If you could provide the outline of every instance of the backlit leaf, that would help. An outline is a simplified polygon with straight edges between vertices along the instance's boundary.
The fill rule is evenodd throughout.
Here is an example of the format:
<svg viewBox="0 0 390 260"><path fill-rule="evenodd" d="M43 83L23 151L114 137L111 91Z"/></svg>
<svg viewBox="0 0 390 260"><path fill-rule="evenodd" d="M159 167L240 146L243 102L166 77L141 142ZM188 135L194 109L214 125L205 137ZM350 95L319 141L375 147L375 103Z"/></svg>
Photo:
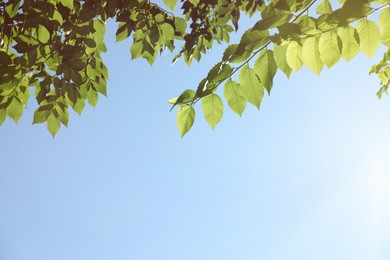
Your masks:
<svg viewBox="0 0 390 260"><path fill-rule="evenodd" d="M6 118L6 110L4 109L0 109L0 124L1 126L4 122Z"/></svg>
<svg viewBox="0 0 390 260"><path fill-rule="evenodd" d="M332 8L330 3L329 0L322 0L322 1L317 7L316 12L319 14L328 14L332 13Z"/></svg>
<svg viewBox="0 0 390 260"><path fill-rule="evenodd" d="M318 49L319 41L318 37L311 37L304 40L302 50L302 60L304 64L316 74L319 75L323 67L323 63L320 58L320 54Z"/></svg>
<svg viewBox="0 0 390 260"><path fill-rule="evenodd" d="M23 105L15 98L14 97L6 109L6 112L9 117L16 123L18 122L23 113Z"/></svg>
<svg viewBox="0 0 390 260"><path fill-rule="evenodd" d="M288 64L286 54L287 56L287 51L288 45L286 44L281 45L275 44L274 47L274 55L275 61L277 65L283 72L287 77L288 78L289 78L292 72L292 70Z"/></svg>
<svg viewBox="0 0 390 260"><path fill-rule="evenodd" d="M42 26L44 25L39 25L38 27L37 34L38 40L43 43L47 43L48 42L50 38L50 34L46 27Z"/></svg>
<svg viewBox="0 0 390 260"><path fill-rule="evenodd" d="M259 109L260 107L261 102L264 95L264 88L261 84L253 69L252 69L247 65L245 65L241 70L239 76L239 82L242 87L242 90L244 95L248 101Z"/></svg>
<svg viewBox="0 0 390 260"><path fill-rule="evenodd" d="M92 88L91 87L88 91L87 96L88 103L92 106L95 107L97 103L98 99L98 95L97 91Z"/></svg>
<svg viewBox="0 0 390 260"><path fill-rule="evenodd" d="M275 61L273 51L271 50L262 50L258 58L255 62L254 66L254 70L257 75L260 79L262 85L267 89L268 93L269 94L270 94L273 84L273 79L276 73L277 69L277 65Z"/></svg>
<svg viewBox="0 0 390 260"><path fill-rule="evenodd" d="M378 27L374 22L367 19L363 19L356 24L356 29L359 35L360 41L360 50L369 57L372 57L380 46L380 32Z"/></svg>
<svg viewBox="0 0 390 260"><path fill-rule="evenodd" d="M60 128L60 121L55 117L53 113L47 118L47 127L48 131L52 134L53 138L58 132Z"/></svg>
<svg viewBox="0 0 390 260"><path fill-rule="evenodd" d="M193 107L188 105L182 105L177 111L176 123L181 137L183 137L191 128L194 122L195 118L195 111Z"/></svg>
<svg viewBox="0 0 390 260"><path fill-rule="evenodd" d="M223 114L223 108L224 110L222 99L216 94L212 93L212 94L206 96L202 98L202 107L204 116L209 125L214 129L217 124L221 121Z"/></svg>
<svg viewBox="0 0 390 260"><path fill-rule="evenodd" d="M379 19L379 25L381 29L381 42L386 45L390 47L390 8L385 8L381 13Z"/></svg>
<svg viewBox="0 0 390 260"><path fill-rule="evenodd" d="M340 51L339 41L337 33L333 30L332 31L326 32L321 35L319 41L319 47L320 57L323 63L329 68L331 67L338 62L341 56Z"/></svg>
<svg viewBox="0 0 390 260"><path fill-rule="evenodd" d="M69 9L72 10L74 8L73 1L74 0L60 0L60 1L62 4L63 5Z"/></svg>
<svg viewBox="0 0 390 260"><path fill-rule="evenodd" d="M341 51L342 56L346 61L350 61L359 51L359 45L357 41L357 34L356 30L352 27L351 26L347 26L345 27L340 27L338 30L338 34L342 42L342 53Z"/></svg>
<svg viewBox="0 0 390 260"><path fill-rule="evenodd" d="M289 66L293 71L297 71L301 69L303 63L302 60L302 48L301 44L295 41L291 41L288 45L286 53L286 59L287 63Z"/></svg>
<svg viewBox="0 0 390 260"><path fill-rule="evenodd" d="M233 81L229 78L226 82L224 88L224 96L227 101L230 108L236 113L241 116L246 106L246 98L244 97L241 85L236 82Z"/></svg>
<svg viewBox="0 0 390 260"><path fill-rule="evenodd" d="M176 5L177 0L164 0L164 3L173 11Z"/></svg>

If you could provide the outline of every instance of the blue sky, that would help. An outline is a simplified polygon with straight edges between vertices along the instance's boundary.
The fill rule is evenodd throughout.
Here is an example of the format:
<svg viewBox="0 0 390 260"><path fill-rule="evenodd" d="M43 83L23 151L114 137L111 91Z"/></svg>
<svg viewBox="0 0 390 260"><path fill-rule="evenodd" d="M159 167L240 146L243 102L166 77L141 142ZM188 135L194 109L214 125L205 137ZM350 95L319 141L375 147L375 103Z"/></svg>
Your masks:
<svg viewBox="0 0 390 260"><path fill-rule="evenodd" d="M189 69L181 60L171 67L172 55L162 55L151 68L145 60L130 61L129 41L113 44L114 29L111 24L106 37L109 48L105 61L109 69L108 98L101 97L96 108L87 107L80 117L72 113L68 129L63 127L54 140L43 125L30 125L35 104L33 100L17 126L9 120L1 127L0 214L0 260L73 260L138 259L142 260L275 259L334 259L381 260L390 258L390 201L390 137L389 96L378 101L375 94L379 86L377 77L367 75L371 65L380 59L381 53L370 59L360 55L348 64L342 61L330 70L325 70L319 78L305 68L287 80L282 73L277 74L271 96L264 98L260 111L249 105L241 119L225 106L224 118L214 131L205 123L198 105L194 128L181 140L175 125L175 114L165 101L188 88L194 88L207 72L220 58L223 49L217 46L199 63L194 63Z"/></svg>

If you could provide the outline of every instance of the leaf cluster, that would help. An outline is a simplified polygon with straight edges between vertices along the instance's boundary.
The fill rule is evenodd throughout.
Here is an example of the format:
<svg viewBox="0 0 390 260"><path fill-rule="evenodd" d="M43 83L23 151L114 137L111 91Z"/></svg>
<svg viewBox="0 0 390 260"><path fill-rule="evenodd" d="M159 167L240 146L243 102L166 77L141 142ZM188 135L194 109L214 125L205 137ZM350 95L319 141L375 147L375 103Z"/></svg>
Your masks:
<svg viewBox="0 0 390 260"><path fill-rule="evenodd" d="M70 108L80 115L86 102L95 107L100 94L107 95L106 85L108 78L108 71L100 54L106 51L104 39L107 19L113 19L117 22L116 41L132 38L130 49L132 59L143 58L152 65L158 54L166 50L179 50L172 61L182 58L189 66L194 59L198 61L216 43L230 42L230 33L239 29L241 15L260 15L259 19L252 27L245 31L238 43L228 45L219 63L214 65L195 90L187 89L180 96L167 101L177 107L177 123L181 137L188 132L195 120L195 105L200 101L205 119L213 129L221 121L224 111L223 100L218 93L219 86L223 86L223 95L229 107L241 117L248 102L259 109L265 92L271 93L276 72L281 71L288 77L305 65L318 75L326 65L329 69L342 58L349 61L361 51L371 58L381 45L390 47L390 0L340 0L336 3L325 0L183 0L164 0L165 5L172 11L180 6L181 16L175 15L162 6L146 0L133 1L129 0L112 1L104 0L8 0L0 2L0 125L8 117L17 122L28 104L31 88L39 106L34 113L33 123L47 123L47 128L54 137L61 125L68 125ZM370 70L380 77L381 85L378 97L387 92L390 79L389 62L390 52L387 51L380 62ZM380 12L379 22L371 18L375 12ZM174 45L182 43L179 49Z"/></svg>

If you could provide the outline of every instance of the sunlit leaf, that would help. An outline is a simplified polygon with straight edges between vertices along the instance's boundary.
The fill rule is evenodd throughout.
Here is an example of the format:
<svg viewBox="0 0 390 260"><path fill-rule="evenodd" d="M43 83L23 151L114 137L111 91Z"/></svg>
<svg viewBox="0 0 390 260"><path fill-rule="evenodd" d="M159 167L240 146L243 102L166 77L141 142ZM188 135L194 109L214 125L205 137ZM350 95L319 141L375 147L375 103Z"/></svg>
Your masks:
<svg viewBox="0 0 390 260"><path fill-rule="evenodd" d="M195 118L195 111L193 107L188 105L182 105L177 111L176 123L181 137L183 137L191 128L194 122Z"/></svg>
<svg viewBox="0 0 390 260"><path fill-rule="evenodd" d="M338 30L338 34L342 42L342 53L341 51L342 56L346 61L350 61L352 58L356 56L359 51L359 45L357 39L358 36L356 31L353 27L349 26L345 26L347 27L340 27Z"/></svg>
<svg viewBox="0 0 390 260"><path fill-rule="evenodd" d="M212 93L212 94L206 96L202 98L202 106L204 117L213 130L217 124L221 121L223 115L223 111L224 109L222 99L216 94Z"/></svg>
<svg viewBox="0 0 390 260"><path fill-rule="evenodd" d="M60 0L60 1L62 4L63 5L69 9L72 10L74 8L73 1L75 0Z"/></svg>
<svg viewBox="0 0 390 260"><path fill-rule="evenodd" d="M164 3L173 11L176 5L177 1L178 0L164 0Z"/></svg>
<svg viewBox="0 0 390 260"><path fill-rule="evenodd" d="M289 78L292 72L292 70L290 66L288 65L287 60L287 51L288 45L286 44L281 45L275 44L274 47L274 55L275 61L277 65L283 72L287 77L288 78Z"/></svg>
<svg viewBox="0 0 390 260"><path fill-rule="evenodd" d="M38 40L43 43L47 43L48 42L50 38L50 34L46 27L42 25L39 25L38 28L37 32Z"/></svg>
<svg viewBox="0 0 390 260"><path fill-rule="evenodd" d="M7 115L16 123L18 122L23 113L23 106L21 102L15 98L13 98L6 110Z"/></svg>
<svg viewBox="0 0 390 260"><path fill-rule="evenodd" d="M302 60L304 64L316 74L319 75L324 65L320 58L320 54L318 49L319 41L318 37L311 37L304 40L302 50Z"/></svg>
<svg viewBox="0 0 390 260"><path fill-rule="evenodd" d="M52 134L53 138L58 132L60 128L60 121L52 114L51 113L47 119L47 127L48 131Z"/></svg>
<svg viewBox="0 0 390 260"><path fill-rule="evenodd" d="M379 18L379 25L381 29L381 42L386 45L390 47L390 8L386 8L382 10L382 11Z"/></svg>
<svg viewBox="0 0 390 260"><path fill-rule="evenodd" d="M373 22L367 19L363 19L356 24L356 29L359 35L360 41L360 50L369 57L372 57L380 46L380 32L378 26Z"/></svg>
<svg viewBox="0 0 390 260"><path fill-rule="evenodd" d="M245 109L246 105L247 102L242 90L242 87L239 83L235 82L229 78L226 82L224 88L224 96L227 101L230 108L236 113L241 116Z"/></svg>
<svg viewBox="0 0 390 260"><path fill-rule="evenodd" d="M286 59L287 63L291 68L293 71L297 71L300 70L303 64L302 59L302 48L301 44L295 41L291 41L288 45L286 53Z"/></svg>
<svg viewBox="0 0 390 260"><path fill-rule="evenodd" d="M242 87L242 90L244 95L248 101L259 109L260 107L261 102L264 95L264 88L261 84L253 69L252 69L247 65L245 65L241 70L239 76L239 82Z"/></svg>
<svg viewBox="0 0 390 260"><path fill-rule="evenodd" d="M273 84L273 79L276 73L277 69L277 65L275 61L273 51L271 50L262 50L258 58L255 62L254 66L254 70L257 75L260 79L262 85L267 89L268 93L269 94L270 94Z"/></svg>
<svg viewBox="0 0 390 260"><path fill-rule="evenodd" d="M329 68L336 64L339 60L341 56L340 52L340 48L339 39L337 34L333 29L332 31L326 32L321 35L319 41L319 46L318 44L319 49L320 57L323 63Z"/></svg>

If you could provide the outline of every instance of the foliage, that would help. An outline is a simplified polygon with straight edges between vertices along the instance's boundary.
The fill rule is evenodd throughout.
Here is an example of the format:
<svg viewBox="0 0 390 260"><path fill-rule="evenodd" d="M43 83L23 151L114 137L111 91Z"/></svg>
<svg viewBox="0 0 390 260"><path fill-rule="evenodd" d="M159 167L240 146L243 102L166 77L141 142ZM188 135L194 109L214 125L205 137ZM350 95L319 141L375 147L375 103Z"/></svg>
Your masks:
<svg viewBox="0 0 390 260"><path fill-rule="evenodd" d="M115 19L118 24L115 40L120 41L132 36L133 40L130 49L132 59L142 57L152 64L159 53L166 49L173 51L178 43L182 45L174 60L182 58L189 66L194 59L198 60L216 43L229 42L231 32L238 29L241 15L261 14L261 19L244 32L239 43L228 45L220 62L213 67L195 90L185 90L180 96L167 101L177 107L177 120L180 136L186 135L196 119L194 105L201 100L204 117L213 129L221 120L224 110L223 101L216 92L220 85L224 83L223 94L229 107L241 117L248 102L259 108L265 91L270 94L273 87L273 79L279 69L288 77L305 65L319 76L324 66L330 68L342 58L349 62L360 50L369 57L373 56L381 44L390 47L390 0L342 0L338 3L322 0L181 0L182 16L177 16L158 5L146 0L135 1L131 0L110 1L106 0L9 0L0 2L0 124L8 117L17 122L28 104L31 86L35 89L34 94L39 106L34 113L33 123L47 123L47 128L54 137L61 125L67 126L69 118L69 107L80 114L86 102L95 107L99 94L106 95L106 82L108 78L108 71L101 57L101 53L107 51L104 42L105 24L108 19ZM390 79L390 48L379 63L369 71L378 75L381 83L378 98L388 91ZM164 0L165 5L172 10L178 5L177 0ZM371 19L372 13L380 13L378 22Z"/></svg>

